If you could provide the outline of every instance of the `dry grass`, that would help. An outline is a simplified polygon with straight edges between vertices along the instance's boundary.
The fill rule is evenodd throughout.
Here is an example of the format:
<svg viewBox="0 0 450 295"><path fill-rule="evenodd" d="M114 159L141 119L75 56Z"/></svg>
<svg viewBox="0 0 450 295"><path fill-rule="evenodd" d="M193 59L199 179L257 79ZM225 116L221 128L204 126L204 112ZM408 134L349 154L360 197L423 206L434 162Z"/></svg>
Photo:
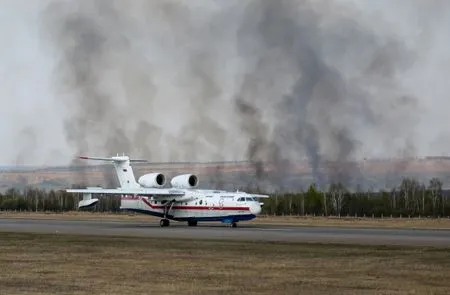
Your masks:
<svg viewBox="0 0 450 295"><path fill-rule="evenodd" d="M49 235L0 233L0 289L2 294L196 294L386 294L450 294L450 249L347 246L217 241L194 241L162 239Z"/></svg>
<svg viewBox="0 0 450 295"><path fill-rule="evenodd" d="M374 227L397 228L413 228L436 229L450 229L450 218L372 218L336 217L321 217L283 216L260 216L248 223L255 224L288 225L291 226L324 226L347 227ZM0 212L0 218L26 218L49 219L86 220L93 220L97 219L106 220L137 221L154 221L159 219L147 215L130 213L120 213L114 214L93 212L81 211L77 211L62 213L8 212Z"/></svg>

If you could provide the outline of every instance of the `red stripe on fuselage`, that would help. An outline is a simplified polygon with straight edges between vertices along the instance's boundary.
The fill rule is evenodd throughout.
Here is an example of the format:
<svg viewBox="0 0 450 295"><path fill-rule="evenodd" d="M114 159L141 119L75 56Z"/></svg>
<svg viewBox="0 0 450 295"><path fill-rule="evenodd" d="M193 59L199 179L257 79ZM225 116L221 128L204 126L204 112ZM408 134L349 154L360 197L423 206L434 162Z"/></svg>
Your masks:
<svg viewBox="0 0 450 295"><path fill-rule="evenodd" d="M179 205L175 206L176 205L172 206L172 210L226 210L245 211L249 211L249 207L230 207L210 206L187 206ZM141 198L142 201L151 208L154 209L163 209L167 206L163 205L153 205L145 198Z"/></svg>

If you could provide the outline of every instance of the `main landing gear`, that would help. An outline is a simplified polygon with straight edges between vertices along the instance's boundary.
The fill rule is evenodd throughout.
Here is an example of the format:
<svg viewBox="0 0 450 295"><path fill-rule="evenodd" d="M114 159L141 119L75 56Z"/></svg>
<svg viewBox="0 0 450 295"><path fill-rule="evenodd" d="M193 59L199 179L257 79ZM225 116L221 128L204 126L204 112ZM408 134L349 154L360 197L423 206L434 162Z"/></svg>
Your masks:
<svg viewBox="0 0 450 295"><path fill-rule="evenodd" d="M170 223L169 219L165 218L164 218L160 220L160 227L166 227L170 225ZM197 221L188 221L188 226L197 226Z"/></svg>
<svg viewBox="0 0 450 295"><path fill-rule="evenodd" d="M170 222L168 218L167 217L168 214L172 208L172 207L175 202L174 200L170 202L164 207L164 216L160 221L160 226L163 227L168 227L170 224Z"/></svg>
<svg viewBox="0 0 450 295"><path fill-rule="evenodd" d="M162 227L166 227L170 225L170 223L169 219L165 218L164 218L160 220L160 226Z"/></svg>
<svg viewBox="0 0 450 295"><path fill-rule="evenodd" d="M197 221L195 220L192 220L188 221L188 226L197 226Z"/></svg>

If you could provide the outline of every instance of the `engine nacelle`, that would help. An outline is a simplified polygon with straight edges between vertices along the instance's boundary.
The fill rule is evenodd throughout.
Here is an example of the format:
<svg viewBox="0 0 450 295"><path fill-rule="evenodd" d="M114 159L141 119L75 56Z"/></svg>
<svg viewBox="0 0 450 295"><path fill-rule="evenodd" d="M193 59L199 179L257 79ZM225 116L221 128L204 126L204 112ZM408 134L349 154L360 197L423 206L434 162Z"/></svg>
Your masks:
<svg viewBox="0 0 450 295"><path fill-rule="evenodd" d="M161 173L150 173L141 176L138 181L138 183L142 186L146 188L159 188L165 185L166 181L166 180L165 176Z"/></svg>
<svg viewBox="0 0 450 295"><path fill-rule="evenodd" d="M172 187L182 189L193 188L197 187L198 183L198 178L196 175L190 174L182 174L184 175L179 175L175 177L171 180L171 183Z"/></svg>

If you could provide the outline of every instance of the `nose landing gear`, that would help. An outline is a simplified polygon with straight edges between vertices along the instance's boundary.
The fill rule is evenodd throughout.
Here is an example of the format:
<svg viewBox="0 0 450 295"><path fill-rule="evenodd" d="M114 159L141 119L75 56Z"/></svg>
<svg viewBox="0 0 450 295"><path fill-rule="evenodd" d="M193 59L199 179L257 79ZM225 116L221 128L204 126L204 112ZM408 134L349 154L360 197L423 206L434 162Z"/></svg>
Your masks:
<svg viewBox="0 0 450 295"><path fill-rule="evenodd" d="M224 219L223 218L222 223L224 223L228 226L226 227L235 228L237 227L237 223L238 222L234 221L234 219Z"/></svg>
<svg viewBox="0 0 450 295"><path fill-rule="evenodd" d="M238 227L237 226L237 223L235 222L231 222L229 225L229 227L234 228Z"/></svg>

